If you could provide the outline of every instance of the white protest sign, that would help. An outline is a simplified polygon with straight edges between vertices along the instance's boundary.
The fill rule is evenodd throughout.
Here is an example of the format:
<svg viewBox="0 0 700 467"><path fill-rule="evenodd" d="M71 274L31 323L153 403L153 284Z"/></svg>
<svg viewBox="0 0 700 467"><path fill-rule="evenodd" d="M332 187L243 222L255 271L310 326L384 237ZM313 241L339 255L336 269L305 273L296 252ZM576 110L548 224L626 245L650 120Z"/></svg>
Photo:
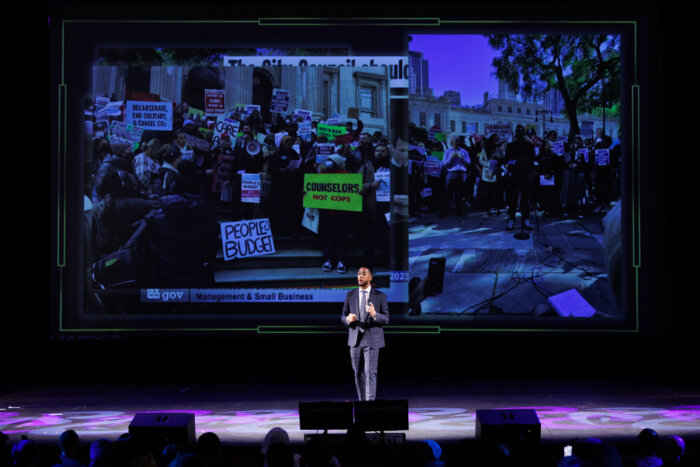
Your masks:
<svg viewBox="0 0 700 467"><path fill-rule="evenodd" d="M289 90L274 88L273 90L270 108L271 111L286 113L287 111L290 98L290 94Z"/></svg>
<svg viewBox="0 0 700 467"><path fill-rule="evenodd" d="M252 174L248 173L243 173L241 183L241 202L259 204L260 202L260 197L261 181L259 173Z"/></svg>
<svg viewBox="0 0 700 467"><path fill-rule="evenodd" d="M284 132L280 132L275 134L275 144L278 148L280 146L282 138L288 133Z"/></svg>
<svg viewBox="0 0 700 467"><path fill-rule="evenodd" d="M551 142L552 146L552 152L557 155L561 155L560 156L564 154L564 142L562 141L553 141L555 142Z"/></svg>
<svg viewBox="0 0 700 467"><path fill-rule="evenodd" d="M108 97L96 97L95 100L95 110L99 110L105 107L109 104L110 100Z"/></svg>
<svg viewBox="0 0 700 467"><path fill-rule="evenodd" d="M239 132L240 122L235 120L230 119L223 116L218 116L216 122L214 126L214 134L212 140L212 147L218 146L222 134L226 134L230 137L232 145L235 144L238 132Z"/></svg>
<svg viewBox="0 0 700 467"><path fill-rule="evenodd" d="M331 143L318 143L316 147L316 163L321 164L325 163L326 159L335 152L335 145Z"/></svg>
<svg viewBox="0 0 700 467"><path fill-rule="evenodd" d="M261 219L246 220L221 224L221 235L224 258L226 261L238 258L243 258L255 256L266 255L275 253L275 248L269 220L266 217Z"/></svg>
<svg viewBox="0 0 700 467"><path fill-rule="evenodd" d="M112 121L111 124L108 138L111 142L115 142L119 141L123 142L127 142L132 145L140 142L143 132L143 128L123 122L116 121Z"/></svg>
<svg viewBox="0 0 700 467"><path fill-rule="evenodd" d="M319 212L318 208L309 208L305 208L305 209L302 221L302 226L315 233L318 234L319 218Z"/></svg>
<svg viewBox="0 0 700 467"><path fill-rule="evenodd" d="M312 118L312 112L309 110L300 109L296 109L293 115L295 122L298 117L301 117L303 121L306 121L311 122Z"/></svg>
<svg viewBox="0 0 700 467"><path fill-rule="evenodd" d="M311 122L309 121L306 121L298 123L297 135L301 137L304 141L310 142L311 140Z"/></svg>
<svg viewBox="0 0 700 467"><path fill-rule="evenodd" d="M260 114L260 106L258 105L245 105L244 112L246 116L250 116L256 109Z"/></svg>
<svg viewBox="0 0 700 467"><path fill-rule="evenodd" d="M441 163L436 157L432 156L426 156L426 159L424 163L424 171L427 175L435 177L440 177L441 167Z"/></svg>
<svg viewBox="0 0 700 467"><path fill-rule="evenodd" d="M587 148L583 148L578 150L577 153L582 156L585 162L588 163L589 161L589 151Z"/></svg>
<svg viewBox="0 0 700 467"><path fill-rule="evenodd" d="M555 181L553 176L540 175L540 186L553 186L555 185Z"/></svg>
<svg viewBox="0 0 700 467"><path fill-rule="evenodd" d="M140 101L127 101L125 113L125 122L142 128L146 130L172 131L173 109L172 103Z"/></svg>
<svg viewBox="0 0 700 467"><path fill-rule="evenodd" d="M390 202L390 170L383 170L379 169L375 174L375 181L380 181L380 183L376 190L376 202Z"/></svg>
<svg viewBox="0 0 700 467"><path fill-rule="evenodd" d="M598 149L595 151L595 155L596 165L608 165L610 160L609 155L609 150L607 149Z"/></svg>

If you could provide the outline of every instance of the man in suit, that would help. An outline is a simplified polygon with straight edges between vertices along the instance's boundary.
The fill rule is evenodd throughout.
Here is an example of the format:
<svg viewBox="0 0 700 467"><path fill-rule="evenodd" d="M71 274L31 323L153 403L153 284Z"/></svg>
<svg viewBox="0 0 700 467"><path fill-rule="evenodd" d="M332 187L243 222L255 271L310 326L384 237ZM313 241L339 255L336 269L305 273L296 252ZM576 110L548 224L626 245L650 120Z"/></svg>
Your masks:
<svg viewBox="0 0 700 467"><path fill-rule="evenodd" d="M389 323L389 314L387 298L384 293L371 286L372 270L366 267L361 267L358 271L358 282L359 288L348 292L344 304L341 322L349 328L348 342L359 400L374 400L376 395L377 374L379 350L385 346L384 336L382 326Z"/></svg>

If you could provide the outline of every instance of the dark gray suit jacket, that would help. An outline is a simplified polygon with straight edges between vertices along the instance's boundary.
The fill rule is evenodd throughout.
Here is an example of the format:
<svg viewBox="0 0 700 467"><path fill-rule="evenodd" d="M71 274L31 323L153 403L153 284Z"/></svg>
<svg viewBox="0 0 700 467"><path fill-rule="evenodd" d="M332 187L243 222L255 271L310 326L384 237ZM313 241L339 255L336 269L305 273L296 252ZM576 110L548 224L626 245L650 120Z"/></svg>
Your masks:
<svg viewBox="0 0 700 467"><path fill-rule="evenodd" d="M383 348L385 344L382 326L389 323L389 314L387 298L385 294L374 287L372 287L367 301L373 303L377 316L373 319L368 313L366 322L360 322L361 316L359 310L359 288L350 291L346 296L341 317L341 322L349 328L348 346L356 346L360 334L359 327L362 327L365 331L363 338L363 342L367 342L371 348ZM350 312L358 316L358 320L350 324L345 321Z"/></svg>

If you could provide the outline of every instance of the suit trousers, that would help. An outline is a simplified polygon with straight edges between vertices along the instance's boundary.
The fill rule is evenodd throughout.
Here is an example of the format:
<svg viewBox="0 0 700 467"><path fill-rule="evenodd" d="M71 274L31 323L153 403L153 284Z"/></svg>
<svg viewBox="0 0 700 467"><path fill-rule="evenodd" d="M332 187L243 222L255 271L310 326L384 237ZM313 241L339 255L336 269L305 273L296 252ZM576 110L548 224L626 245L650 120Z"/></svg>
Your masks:
<svg viewBox="0 0 700 467"><path fill-rule="evenodd" d="M379 349L370 347L364 342L362 336L358 345L350 348L350 354L352 367L355 377L355 383L359 400L364 401L370 400L375 400L376 394Z"/></svg>

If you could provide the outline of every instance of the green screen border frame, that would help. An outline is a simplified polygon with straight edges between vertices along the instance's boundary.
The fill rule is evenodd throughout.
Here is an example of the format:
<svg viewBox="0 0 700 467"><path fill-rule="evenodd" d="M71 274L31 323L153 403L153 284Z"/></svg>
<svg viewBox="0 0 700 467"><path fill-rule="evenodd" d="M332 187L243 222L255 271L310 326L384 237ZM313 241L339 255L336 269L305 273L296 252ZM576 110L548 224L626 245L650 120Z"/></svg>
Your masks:
<svg viewBox="0 0 700 467"><path fill-rule="evenodd" d="M459 25L528 24L535 23L545 25L585 24L596 25L633 25L633 54L634 64L632 78L630 108L637 111L631 111L631 190L633 278L635 320L633 329L557 329L519 328L515 329L501 328L444 328L440 326L384 326L387 334L440 334L449 332L464 333L470 332L559 333L639 333L639 276L642 265L641 240L641 165L639 133L640 111L640 87L637 74L637 20L607 21L503 20L443 20L436 18L289 18L264 17L254 20L61 20L61 81L58 85L58 124L57 197L57 250L59 317L58 332L84 332L88 333L111 332L252 332L259 334L315 334L344 333L346 330L322 331L323 326L297 326L293 325L261 326L246 328L148 328L110 329L63 329L63 278L66 254L66 173L67 167L66 144L67 98L68 86L65 82L65 28L67 24L94 23L135 23L238 24L256 24L261 27L318 26L346 26L355 24L366 25L366 23L354 23L350 21L382 20L387 22L371 24L377 26L425 26ZM416 328L424 328L424 331L411 331ZM411 23L401 20L416 21ZM290 22L275 22L281 20Z"/></svg>

